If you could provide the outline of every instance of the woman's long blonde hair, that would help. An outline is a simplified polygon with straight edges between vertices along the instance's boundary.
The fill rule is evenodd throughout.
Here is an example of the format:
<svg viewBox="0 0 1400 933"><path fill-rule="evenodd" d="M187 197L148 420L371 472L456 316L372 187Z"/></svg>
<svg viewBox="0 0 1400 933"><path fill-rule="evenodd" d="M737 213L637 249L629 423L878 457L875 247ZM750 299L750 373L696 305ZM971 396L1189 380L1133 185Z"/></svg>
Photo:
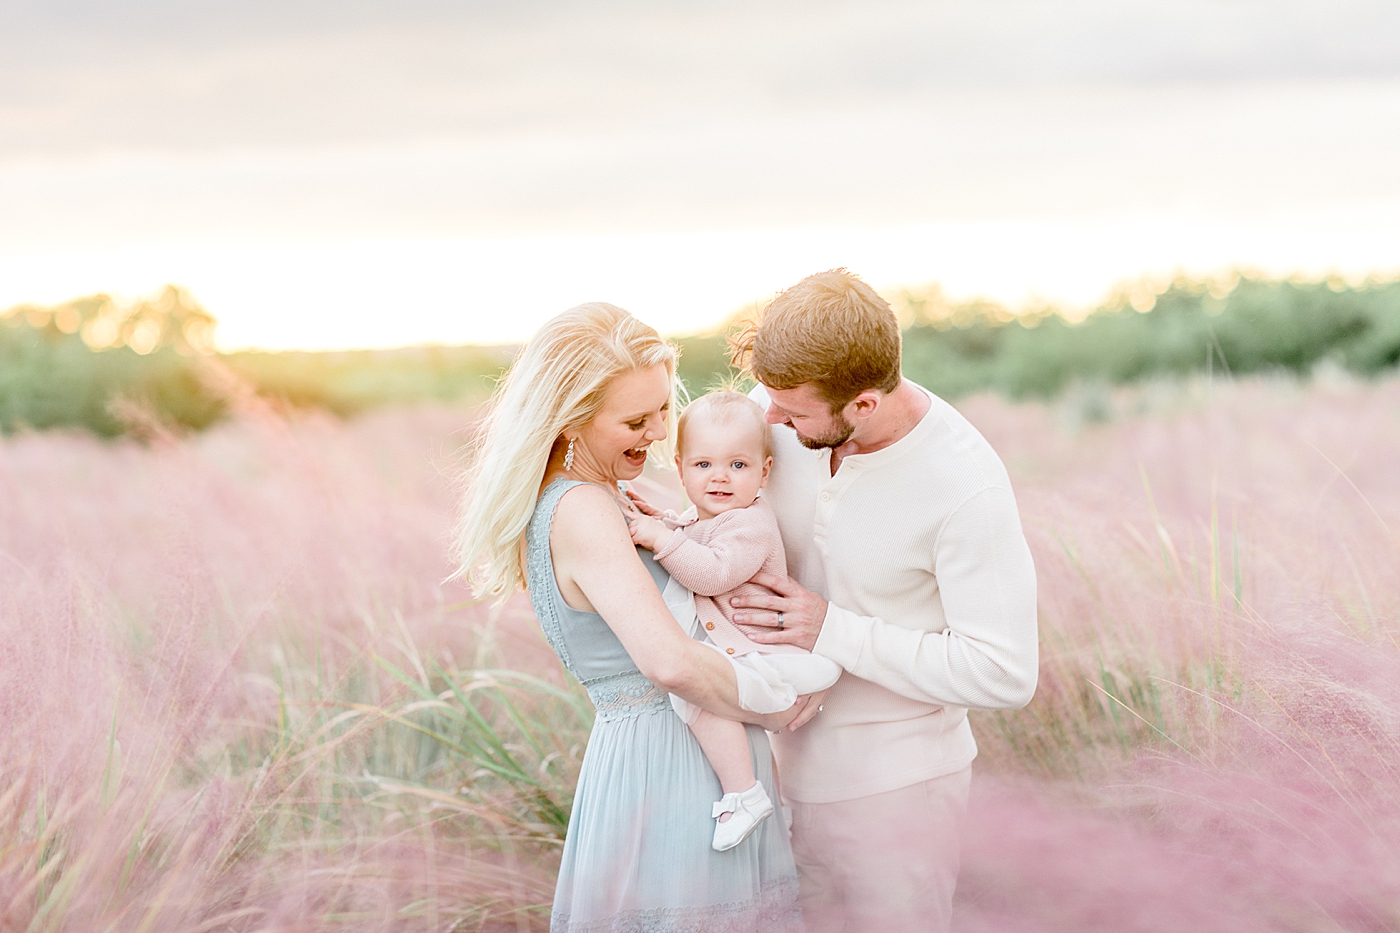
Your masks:
<svg viewBox="0 0 1400 933"><path fill-rule="evenodd" d="M585 425L599 413L609 383L620 375L661 364L666 366L674 388L677 351L654 330L615 305L590 302L566 311L547 322L525 346L494 393L490 412L475 437L463 494L462 513L455 548L460 564L453 577L466 579L478 596L503 598L526 585L522 543L552 451L564 431ZM665 463L670 445L653 445L652 453Z"/></svg>

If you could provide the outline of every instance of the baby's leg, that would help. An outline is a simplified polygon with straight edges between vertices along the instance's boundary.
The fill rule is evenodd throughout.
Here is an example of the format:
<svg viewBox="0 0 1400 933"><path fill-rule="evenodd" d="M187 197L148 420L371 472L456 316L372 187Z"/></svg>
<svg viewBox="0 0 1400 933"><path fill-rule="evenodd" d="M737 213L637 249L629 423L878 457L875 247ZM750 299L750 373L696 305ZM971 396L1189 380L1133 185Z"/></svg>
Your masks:
<svg viewBox="0 0 1400 933"><path fill-rule="evenodd" d="M743 725L700 710L689 725L721 782L724 792L723 798L712 806L711 816L717 821L711 847L718 851L725 851L739 845L765 820L773 813L774 807L763 786L756 780L747 736Z"/></svg>
<svg viewBox="0 0 1400 933"><path fill-rule="evenodd" d="M833 686L839 678L842 671L841 667L829 659L816 654L774 654L762 654L763 659L775 668L786 682L793 687L798 695L815 693Z"/></svg>
<svg viewBox="0 0 1400 933"><path fill-rule="evenodd" d="M743 724L717 716L701 709L690 724L690 728L719 779L725 793L740 793L753 787L756 782L747 735Z"/></svg>

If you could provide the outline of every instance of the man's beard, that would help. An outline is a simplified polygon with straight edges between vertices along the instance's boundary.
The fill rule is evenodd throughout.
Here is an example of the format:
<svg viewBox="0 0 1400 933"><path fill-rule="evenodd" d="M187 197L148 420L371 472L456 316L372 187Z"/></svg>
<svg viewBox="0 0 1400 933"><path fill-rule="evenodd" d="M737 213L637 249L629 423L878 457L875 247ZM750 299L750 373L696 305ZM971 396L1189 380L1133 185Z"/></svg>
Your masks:
<svg viewBox="0 0 1400 933"><path fill-rule="evenodd" d="M826 435L815 437L808 437L793 429L800 444L805 447L812 450L835 448L839 447L847 442L854 433L855 427L846 420L842 414L838 413L834 416L840 426Z"/></svg>

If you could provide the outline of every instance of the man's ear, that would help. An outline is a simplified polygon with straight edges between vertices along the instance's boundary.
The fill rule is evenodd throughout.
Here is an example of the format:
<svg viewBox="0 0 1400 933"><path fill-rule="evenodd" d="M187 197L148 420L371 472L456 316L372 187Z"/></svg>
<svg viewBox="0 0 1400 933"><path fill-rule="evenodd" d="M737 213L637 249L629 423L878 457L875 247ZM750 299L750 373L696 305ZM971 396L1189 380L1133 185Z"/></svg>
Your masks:
<svg viewBox="0 0 1400 933"><path fill-rule="evenodd" d="M845 409L845 414L850 418L866 418L874 414L882 400L882 393L872 389L860 393L848 403Z"/></svg>

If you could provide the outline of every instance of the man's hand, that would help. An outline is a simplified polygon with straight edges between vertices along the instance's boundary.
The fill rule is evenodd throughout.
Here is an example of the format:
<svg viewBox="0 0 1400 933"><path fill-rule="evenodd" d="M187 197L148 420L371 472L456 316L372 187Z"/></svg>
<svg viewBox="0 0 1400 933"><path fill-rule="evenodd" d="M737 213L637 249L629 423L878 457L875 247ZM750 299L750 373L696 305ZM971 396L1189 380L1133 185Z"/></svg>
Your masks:
<svg viewBox="0 0 1400 933"><path fill-rule="evenodd" d="M827 601L789 578L760 573L751 580L777 594L759 594L731 598L731 606L742 611L734 613L733 620L748 638L758 644L791 644L810 651L817 641L827 612Z"/></svg>
<svg viewBox="0 0 1400 933"><path fill-rule="evenodd" d="M669 541L671 536L675 532L657 519L641 514L627 515L629 523L629 531L634 544L655 551L662 549Z"/></svg>

